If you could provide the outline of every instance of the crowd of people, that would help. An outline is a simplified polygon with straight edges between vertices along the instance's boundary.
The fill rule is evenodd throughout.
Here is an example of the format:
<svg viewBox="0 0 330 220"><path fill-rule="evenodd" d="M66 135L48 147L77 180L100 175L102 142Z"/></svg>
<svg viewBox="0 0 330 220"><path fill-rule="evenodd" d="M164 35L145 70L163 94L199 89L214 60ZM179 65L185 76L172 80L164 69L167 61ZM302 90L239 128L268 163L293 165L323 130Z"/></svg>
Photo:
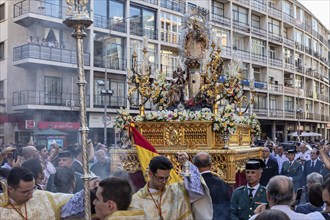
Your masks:
<svg viewBox="0 0 330 220"><path fill-rule="evenodd" d="M230 220L305 219L330 219L330 179L328 175L330 168L330 158L329 147L326 141L318 146L311 147L305 142L301 142L290 148L279 145L264 145L262 152L262 159L251 159L246 162L244 175L246 180L245 184L233 190L222 178L212 171L212 156L205 152L198 152L189 163L189 156L184 152L178 153L177 160L185 168L189 175L184 175L181 182L170 183L174 166L166 156L157 156L150 160L148 171L149 181L140 189L136 188L129 174L123 171L110 172L111 163L108 149L100 143L95 146L89 140L87 149L91 177L90 185L92 214L94 219L199 219ZM2 192L0 196L0 220L4 216L8 219L48 219L83 218L84 208L83 183L82 150L80 146L76 145L63 149L54 142L49 149L45 146L29 143L28 146L10 145L2 148L0 160L1 166L0 173Z"/></svg>
<svg viewBox="0 0 330 220"><path fill-rule="evenodd" d="M30 44L41 46L55 48L60 48L65 49L65 45L63 44L58 44L60 43L56 40L52 41L53 40L47 40L45 37L41 39L40 38L39 36L36 37L30 36L27 41L29 45Z"/></svg>

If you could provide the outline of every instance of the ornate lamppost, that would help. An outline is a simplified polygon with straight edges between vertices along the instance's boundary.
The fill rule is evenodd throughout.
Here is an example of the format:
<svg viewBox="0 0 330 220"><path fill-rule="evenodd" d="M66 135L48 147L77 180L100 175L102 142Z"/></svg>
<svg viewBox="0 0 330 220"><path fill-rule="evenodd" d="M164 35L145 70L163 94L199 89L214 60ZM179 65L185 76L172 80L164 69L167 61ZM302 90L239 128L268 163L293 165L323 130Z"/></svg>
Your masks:
<svg viewBox="0 0 330 220"><path fill-rule="evenodd" d="M93 22L89 16L86 7L88 3L88 0L66 0L67 6L68 4L67 16L63 22L67 26L74 29L72 35L76 40L77 63L78 75L78 79L77 83L79 90L80 116L80 125L81 141L83 150L82 154L83 174L82 178L84 182L84 197L85 219L91 219L90 197L89 184L90 177L89 172L88 166L87 151L87 134L89 130L87 126L86 105L86 94L85 87L87 83L85 79L84 65L83 54L83 39L86 35L84 29L90 26Z"/></svg>

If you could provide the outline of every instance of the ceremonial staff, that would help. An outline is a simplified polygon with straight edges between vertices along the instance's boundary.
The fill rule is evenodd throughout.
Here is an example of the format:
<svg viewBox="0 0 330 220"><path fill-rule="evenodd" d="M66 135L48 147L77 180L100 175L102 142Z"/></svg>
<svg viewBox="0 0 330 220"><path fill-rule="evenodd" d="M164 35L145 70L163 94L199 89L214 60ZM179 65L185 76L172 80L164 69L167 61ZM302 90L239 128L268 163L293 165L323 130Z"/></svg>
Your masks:
<svg viewBox="0 0 330 220"><path fill-rule="evenodd" d="M82 154L83 174L82 178L84 183L84 198L85 218L86 220L91 219L90 196L89 187L90 175L89 175L87 151L87 134L89 130L87 126L86 105L86 94L85 87L87 83L85 79L84 65L83 52L83 39L86 35L84 29L89 27L93 22L90 18L86 9L87 3L88 5L88 0L66 0L68 7L66 14L67 16L63 22L67 26L74 29L72 36L76 39L76 43L78 78L77 84L79 88L80 119L80 124L81 142L83 150Z"/></svg>

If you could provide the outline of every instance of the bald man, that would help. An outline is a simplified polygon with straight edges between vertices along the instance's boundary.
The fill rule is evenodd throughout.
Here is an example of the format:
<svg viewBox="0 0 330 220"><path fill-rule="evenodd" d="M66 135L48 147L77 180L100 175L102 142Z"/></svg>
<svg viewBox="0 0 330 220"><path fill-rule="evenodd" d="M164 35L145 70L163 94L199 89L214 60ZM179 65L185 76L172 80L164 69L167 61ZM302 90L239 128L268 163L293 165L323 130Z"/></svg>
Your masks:
<svg viewBox="0 0 330 220"><path fill-rule="evenodd" d="M212 162L211 157L208 153L204 152L199 152L193 159L193 164L198 168L206 183L210 191L212 201L213 211L213 220L225 220L230 219L230 192L229 188L226 183L217 176L211 173L211 168Z"/></svg>

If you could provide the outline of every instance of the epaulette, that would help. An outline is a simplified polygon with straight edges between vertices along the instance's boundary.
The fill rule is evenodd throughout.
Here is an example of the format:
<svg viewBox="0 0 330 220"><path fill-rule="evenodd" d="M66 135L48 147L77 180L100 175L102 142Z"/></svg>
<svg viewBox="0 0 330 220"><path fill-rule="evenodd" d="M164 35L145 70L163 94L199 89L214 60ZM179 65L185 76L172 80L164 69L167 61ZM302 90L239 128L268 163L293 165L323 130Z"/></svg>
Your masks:
<svg viewBox="0 0 330 220"><path fill-rule="evenodd" d="M244 189L245 185L241 186L235 189L238 190Z"/></svg>

